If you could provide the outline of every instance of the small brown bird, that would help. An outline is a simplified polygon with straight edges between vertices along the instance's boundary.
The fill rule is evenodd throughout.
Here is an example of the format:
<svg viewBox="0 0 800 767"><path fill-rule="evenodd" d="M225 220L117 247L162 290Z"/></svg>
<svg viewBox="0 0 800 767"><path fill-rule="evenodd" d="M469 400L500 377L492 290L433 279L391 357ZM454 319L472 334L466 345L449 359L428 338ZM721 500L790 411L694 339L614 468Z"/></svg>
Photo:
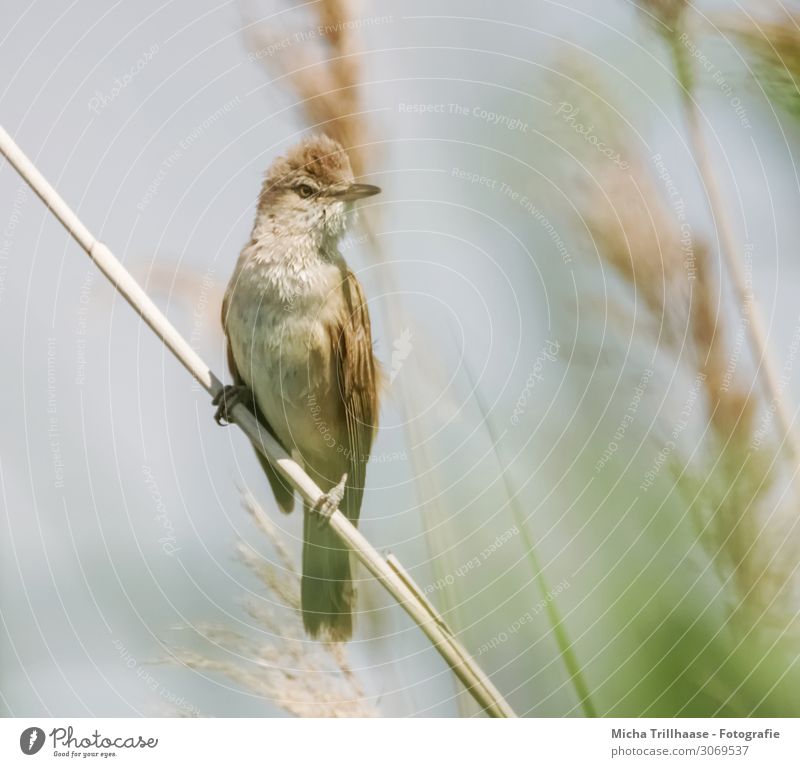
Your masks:
<svg viewBox="0 0 800 767"><path fill-rule="evenodd" d="M217 422L229 421L228 411L238 401L249 405L264 428L298 459L327 496L314 509L305 506L301 596L304 627L311 636L343 642L351 637L355 592L352 584L349 552L326 524L326 519L338 506L351 522L357 525L364 488L366 466L377 425L380 370L373 354L369 313L360 283L348 267L338 249L352 201L379 193L379 187L355 183L349 160L340 144L324 135L310 138L274 161L265 176L250 241L242 251L224 297L221 320L228 340L228 361L235 384L226 388L217 399ZM259 459L281 510L291 512L294 505L294 491L259 453Z"/></svg>

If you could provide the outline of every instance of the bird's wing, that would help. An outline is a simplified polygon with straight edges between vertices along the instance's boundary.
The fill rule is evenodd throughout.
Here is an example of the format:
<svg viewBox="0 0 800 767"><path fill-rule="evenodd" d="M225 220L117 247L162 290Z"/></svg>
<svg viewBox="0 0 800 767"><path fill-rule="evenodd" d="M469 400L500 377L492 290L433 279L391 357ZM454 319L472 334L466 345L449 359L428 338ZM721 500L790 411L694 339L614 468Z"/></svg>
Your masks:
<svg viewBox="0 0 800 767"><path fill-rule="evenodd" d="M347 488L341 509L349 519L354 522L358 519L364 488L367 464L377 424L380 372L373 354L370 319L362 288L355 275L344 267L342 283L344 299L343 308L335 324L330 325L331 346L335 354L339 391L345 414L349 459Z"/></svg>
<svg viewBox="0 0 800 767"><path fill-rule="evenodd" d="M294 507L294 490L257 448L256 455L263 470L267 477L279 508L285 513L290 513ZM245 383L237 368L230 342L227 342L227 360L229 369L235 384L240 385ZM262 427L280 444L276 434L258 407L253 396L251 409ZM223 329L227 337L227 320L230 295L230 287L226 291L223 299L221 317Z"/></svg>

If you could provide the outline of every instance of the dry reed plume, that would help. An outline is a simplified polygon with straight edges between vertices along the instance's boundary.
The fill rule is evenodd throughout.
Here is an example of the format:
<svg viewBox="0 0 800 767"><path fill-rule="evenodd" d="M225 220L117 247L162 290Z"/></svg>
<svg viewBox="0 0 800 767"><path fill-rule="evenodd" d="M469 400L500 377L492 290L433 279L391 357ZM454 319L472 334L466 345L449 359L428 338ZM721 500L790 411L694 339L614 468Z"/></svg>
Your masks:
<svg viewBox="0 0 800 767"><path fill-rule="evenodd" d="M243 493L243 505L277 556L273 564L244 542L238 543L238 553L243 562L258 578L266 592L264 599L250 599L245 606L247 613L260 629L254 636L246 636L227 627L214 625L200 627L204 637L223 651L226 657L220 661L207 654L179 648L173 653L178 661L197 671L218 673L290 714L301 717L373 717L379 714L368 699L358 678L349 665L343 644L311 642L304 635L300 605L300 582L296 563L282 536L251 494Z"/></svg>
<svg viewBox="0 0 800 767"><path fill-rule="evenodd" d="M360 90L361 62L358 30L352 22L357 19L356 6L352 0L319 0L312 8L316 28L325 32L315 39L281 48L280 41L291 38L292 31L275 21L254 23L245 28L246 45L270 75L277 75L276 83L296 97L309 125L339 141L348 153L356 177L375 165L370 154L368 123L364 116ZM260 57L258 52L278 48L272 56Z"/></svg>
<svg viewBox="0 0 800 767"><path fill-rule="evenodd" d="M700 381L704 397L703 451L696 451L690 462L676 458L672 463L674 482L695 516L701 540L723 576L734 580L739 600L731 606L732 614L749 624L760 623L784 629L794 620L790 604L797 550L795 537L786 533L787 503L776 512L778 478L774 463L776 444L754 451L751 446L765 406L753 389L753 380L739 365L731 369L730 356L739 327L731 321L731 308L725 303L720 284L720 262L707 242L680 225L687 212L676 210L676 199L666 192L673 183L661 158L660 177L635 149L636 139L609 111L598 87L592 100L583 98L584 121L603 126L603 137L610 146L627 148L622 155L625 168L590 149L581 154L591 180L582 182L576 197L593 246L602 262L611 267L632 294L637 336L649 335L655 348L684 371L688 380Z"/></svg>

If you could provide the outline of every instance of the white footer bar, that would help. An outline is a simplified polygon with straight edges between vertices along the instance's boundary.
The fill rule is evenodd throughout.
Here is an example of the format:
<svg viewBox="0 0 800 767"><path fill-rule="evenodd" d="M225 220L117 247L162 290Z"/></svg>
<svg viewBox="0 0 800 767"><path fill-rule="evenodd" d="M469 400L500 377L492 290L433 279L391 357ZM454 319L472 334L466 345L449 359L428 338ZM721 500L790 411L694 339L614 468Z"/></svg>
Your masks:
<svg viewBox="0 0 800 767"><path fill-rule="evenodd" d="M30 719L0 719L0 765L74 764L181 765L244 767L251 765L350 767L371 763L385 767L459 763L470 764L690 765L703 764L795 766L799 763L800 719L634 719L520 719L516 720L454 719L299 720L295 719Z"/></svg>

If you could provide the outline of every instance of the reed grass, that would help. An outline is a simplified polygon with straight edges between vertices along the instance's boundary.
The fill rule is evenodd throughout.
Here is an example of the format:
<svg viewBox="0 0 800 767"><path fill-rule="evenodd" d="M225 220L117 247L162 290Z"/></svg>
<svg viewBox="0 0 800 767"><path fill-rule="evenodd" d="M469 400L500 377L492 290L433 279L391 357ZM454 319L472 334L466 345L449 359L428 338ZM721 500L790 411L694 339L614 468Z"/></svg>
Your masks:
<svg viewBox="0 0 800 767"><path fill-rule="evenodd" d="M260 582L263 592L259 599L251 598L243 606L258 631L247 635L232 630L224 625L202 625L196 628L206 641L222 652L222 659L212 657L221 653L191 651L183 647L173 647L173 655L175 660L194 670L219 674L289 714L300 717L374 717L380 714L374 699L367 696L362 682L349 663L345 646L339 643L309 641L304 634L300 601L300 578L297 564L284 538L251 493L244 490L241 503L265 541L269 543L275 558L274 563L241 539L237 547L239 558Z"/></svg>
<svg viewBox="0 0 800 767"><path fill-rule="evenodd" d="M779 437L763 450L752 450L758 419L771 400L771 388L757 389L740 365L731 375L729 357L737 331L720 282L721 262L706 237L692 232L691 251L687 253L676 213L656 180L652 166L636 149L636 137L608 112L600 83L591 83L592 98L584 97L581 104L587 122L604 126L604 138L613 146L624 147L625 169L589 149L580 155L589 180L580 182L575 194L592 249L630 291L636 311L634 329L640 339L649 334L653 350L687 379L701 382L703 409L699 431L702 447L689 458L675 457L669 462L674 484L694 518L697 535L724 581L733 581L737 598L729 605L731 617L745 633L762 623L787 629L794 621L790 600L796 581L797 535L782 522L797 501L795 495L781 501L779 495L787 476L774 461L780 447ZM647 3L661 34L668 37L682 24L678 4L666 4L666 15L654 14L663 4ZM766 344L756 344L754 359L766 353Z"/></svg>
<svg viewBox="0 0 800 767"><path fill-rule="evenodd" d="M794 117L800 119L800 13L786 6L775 7L771 16L742 14L726 14L716 19L716 27L728 38L738 43L737 48L743 51L753 65L753 72L772 101Z"/></svg>

